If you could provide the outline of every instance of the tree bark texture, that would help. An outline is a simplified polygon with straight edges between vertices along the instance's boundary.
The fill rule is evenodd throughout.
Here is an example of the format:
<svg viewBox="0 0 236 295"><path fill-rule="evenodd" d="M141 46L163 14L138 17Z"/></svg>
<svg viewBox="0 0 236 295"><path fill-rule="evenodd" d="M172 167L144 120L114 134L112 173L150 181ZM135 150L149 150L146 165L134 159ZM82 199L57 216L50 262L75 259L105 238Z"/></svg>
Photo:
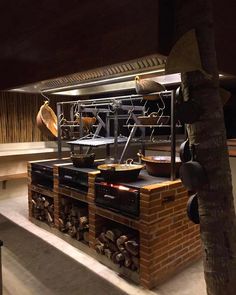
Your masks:
<svg viewBox="0 0 236 295"><path fill-rule="evenodd" d="M236 232L235 213L233 199L231 174L226 139L226 134L223 115L223 110L219 94L218 74L215 49L214 36L214 31L211 1L207 0L174 0L175 4L176 40L189 30L195 29L197 37L203 69L212 76L211 80L198 71L186 73L182 73L182 83L186 100L188 95L202 106L203 110L202 114L199 120L193 124L187 125L188 134L191 144L196 144L196 159L205 168L207 175L207 184L202 187L198 193L201 235L203 245L204 265L204 269L208 295L236 295Z"/></svg>

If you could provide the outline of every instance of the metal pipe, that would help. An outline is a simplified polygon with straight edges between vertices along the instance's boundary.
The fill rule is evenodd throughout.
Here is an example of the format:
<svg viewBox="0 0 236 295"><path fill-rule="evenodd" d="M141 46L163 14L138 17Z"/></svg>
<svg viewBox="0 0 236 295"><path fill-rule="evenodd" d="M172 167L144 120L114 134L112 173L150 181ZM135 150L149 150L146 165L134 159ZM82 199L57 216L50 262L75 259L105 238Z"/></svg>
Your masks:
<svg viewBox="0 0 236 295"><path fill-rule="evenodd" d="M115 108L114 117L114 162L117 163L118 159L118 112L117 108Z"/></svg>
<svg viewBox="0 0 236 295"><path fill-rule="evenodd" d="M80 105L79 108L79 121L80 125L79 130L79 136L80 138L83 137L83 127L84 123L83 125L82 114L82 109ZM83 152L83 147L81 144L79 148L81 155Z"/></svg>
<svg viewBox="0 0 236 295"><path fill-rule="evenodd" d="M131 99L134 100L138 100L144 97L142 96L144 95L137 94L133 94L131 95L117 96L115 97L103 98L84 100L71 101L61 102L57 102L60 104L69 104L74 103L81 104L81 106L89 106L86 104L90 103L94 103L90 105L92 106L97 106L97 102L105 102L103 103L113 102L118 99L122 101L130 101ZM163 96L167 96L169 97L172 91L167 90L165 91L152 93L151 95L156 94L160 94ZM145 94L145 96L149 96L149 94Z"/></svg>
<svg viewBox="0 0 236 295"><path fill-rule="evenodd" d="M176 175L175 166L176 148L176 132L175 127L176 123L175 112L175 92L173 91L171 91L171 180L175 180Z"/></svg>
<svg viewBox="0 0 236 295"><path fill-rule="evenodd" d="M60 119L62 114L61 111L61 106L58 102L57 105L57 126L58 136L57 140L58 152L58 158L61 159L62 157L62 152L61 137Z"/></svg>
<svg viewBox="0 0 236 295"><path fill-rule="evenodd" d="M122 163L124 159L124 157L128 147L129 147L129 145L132 139L135 134L137 128L136 125L134 125L126 142L125 146L123 150L120 158L119 163Z"/></svg>

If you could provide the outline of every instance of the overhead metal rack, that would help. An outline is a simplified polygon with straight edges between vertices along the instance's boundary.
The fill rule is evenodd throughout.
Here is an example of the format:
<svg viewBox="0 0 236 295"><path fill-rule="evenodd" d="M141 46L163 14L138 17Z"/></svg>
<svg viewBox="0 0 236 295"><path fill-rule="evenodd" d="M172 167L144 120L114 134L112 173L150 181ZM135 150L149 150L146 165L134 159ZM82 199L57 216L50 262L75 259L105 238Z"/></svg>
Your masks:
<svg viewBox="0 0 236 295"><path fill-rule="evenodd" d="M58 153L61 158L61 119L63 115L62 109L64 105L70 105L70 118L72 122L76 111L82 119L84 113L92 113L98 120L95 132L90 134L90 138L84 136L83 129L83 122L79 123L80 138L73 141L70 140L66 142L72 146L72 151L75 146L79 146L82 153L84 145L90 148L86 151L89 152L94 147L102 145L106 145L108 154L110 154L109 149L110 144L114 144L114 162L123 162L127 150L136 132L137 128L140 128L142 134L141 137L145 137L145 128L149 127L153 128L162 127L157 125L141 125L137 117L138 114L145 115L145 105L134 105L134 101L143 101L143 95L136 94L132 95L128 95L108 97L94 99L70 101L58 102L57 105L58 127ZM171 129L170 135L171 139L171 180L175 179L175 167L176 145L175 141L176 139L176 122L174 109L175 109L174 90L167 90L155 93L163 98L167 98L171 100L170 125L166 126ZM130 127L131 129L128 137L120 137L118 133L118 122L120 118L118 112L118 110L126 111L133 120L133 124L125 124L124 127ZM119 160L118 158L118 143L126 143ZM113 137L111 137L110 123L110 119L114 120ZM106 136L101 138L100 135L100 131L104 127ZM141 140L142 144L142 150L145 150L144 140ZM105 120L100 117L100 113L105 114ZM146 100L150 94L151 97L154 93L144 95ZM124 119L124 114L120 116Z"/></svg>

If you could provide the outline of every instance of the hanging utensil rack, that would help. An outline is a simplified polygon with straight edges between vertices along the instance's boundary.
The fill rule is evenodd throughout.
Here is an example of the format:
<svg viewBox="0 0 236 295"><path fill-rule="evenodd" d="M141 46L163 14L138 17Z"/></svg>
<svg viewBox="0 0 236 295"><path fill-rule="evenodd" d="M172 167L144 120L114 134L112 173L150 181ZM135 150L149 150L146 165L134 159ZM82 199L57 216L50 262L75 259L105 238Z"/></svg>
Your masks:
<svg viewBox="0 0 236 295"><path fill-rule="evenodd" d="M114 162L122 163L124 161L125 155L130 144L134 138L137 129L140 128L141 132L142 152L145 152L145 128L170 127L171 147L171 180L175 179L176 134L175 103L175 94L173 90L168 90L157 93L161 96L162 101L167 98L171 100L170 125L141 125L137 117L139 115L144 115L147 113L146 104L142 105L134 105L134 101L144 101L143 95L136 95L138 94L131 95L108 97L104 98L83 100L61 102L57 103L58 131L58 155L61 159L62 144L61 131L62 126L61 122L61 118L63 118L63 105L70 105L70 118L72 122L77 111L81 119L84 114L90 113L97 118L98 123L95 127L95 132L90 134L90 138L85 138L83 130L83 124L82 120L80 121L79 128L80 135L78 139L72 141L72 140L67 141L73 151L76 145L80 147L80 152L83 152L83 147L87 147L87 153L94 147L106 144L107 154L110 155L110 145L114 143ZM128 137L121 137L118 133L119 119L127 117L127 121L132 120L133 124L127 124L122 126L129 128L130 132ZM118 158L118 143L126 143L119 159ZM113 129L114 136L111 138L110 121L114 119L114 131ZM105 137L100 137L100 133L103 127L106 135ZM120 115L117 110L122 110L128 113L125 115ZM105 115L105 119L102 119L99 113ZM163 105L161 110L163 115ZM145 97L149 96L145 93Z"/></svg>

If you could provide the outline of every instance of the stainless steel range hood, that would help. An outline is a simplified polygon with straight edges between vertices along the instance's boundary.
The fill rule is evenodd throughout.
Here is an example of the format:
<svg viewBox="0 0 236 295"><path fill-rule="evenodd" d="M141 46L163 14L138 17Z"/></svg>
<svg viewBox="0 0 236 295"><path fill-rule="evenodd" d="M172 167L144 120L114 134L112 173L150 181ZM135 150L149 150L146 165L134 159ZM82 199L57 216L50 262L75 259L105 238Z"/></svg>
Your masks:
<svg viewBox="0 0 236 295"><path fill-rule="evenodd" d="M134 79L136 75L140 75L143 78L151 78L165 84L178 83L180 80L179 75L171 75L168 80L164 75L165 71L165 64L166 58L163 56L155 54L126 62L112 65L83 72L81 72L53 79L38 82L38 83L26 85L22 87L9 90L14 91L28 93L42 93L47 94L70 95L76 96L119 91L130 90L134 90L135 86Z"/></svg>

